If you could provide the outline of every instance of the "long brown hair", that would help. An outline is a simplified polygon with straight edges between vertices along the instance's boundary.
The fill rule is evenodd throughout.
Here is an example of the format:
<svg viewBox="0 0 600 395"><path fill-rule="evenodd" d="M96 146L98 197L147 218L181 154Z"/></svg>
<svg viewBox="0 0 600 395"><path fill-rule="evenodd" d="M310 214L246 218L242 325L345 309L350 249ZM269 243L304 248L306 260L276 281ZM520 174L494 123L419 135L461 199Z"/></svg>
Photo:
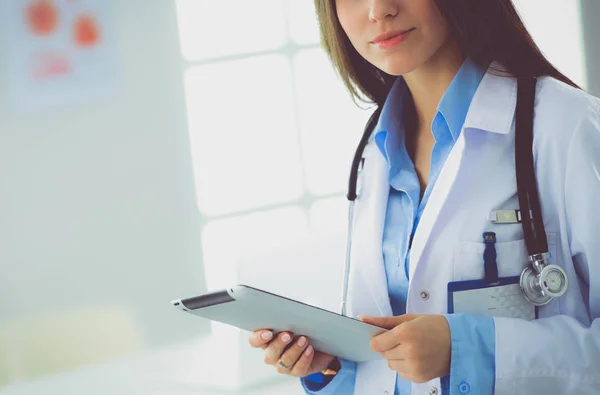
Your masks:
<svg viewBox="0 0 600 395"><path fill-rule="evenodd" d="M464 54L480 67L487 67L493 62L498 62L508 74L517 78L551 76L572 86L579 88L575 83L556 69L541 52L524 25L511 0L436 0L437 6L450 28L451 33L459 45ZM366 61L354 48L342 28L337 15L335 0L314 0L316 10L320 26L322 45L354 99L382 106L396 77L387 74ZM498 74L502 74L502 70L493 70Z"/></svg>

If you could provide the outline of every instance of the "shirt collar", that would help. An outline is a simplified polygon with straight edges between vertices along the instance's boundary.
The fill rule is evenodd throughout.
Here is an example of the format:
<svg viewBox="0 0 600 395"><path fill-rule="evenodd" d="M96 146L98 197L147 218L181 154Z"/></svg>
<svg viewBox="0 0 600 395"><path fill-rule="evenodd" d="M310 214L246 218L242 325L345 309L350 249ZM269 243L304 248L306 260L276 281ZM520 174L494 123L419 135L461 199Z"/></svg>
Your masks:
<svg viewBox="0 0 600 395"><path fill-rule="evenodd" d="M404 139L404 116L406 100L409 93L407 85L402 77L398 77L392 87L383 106L378 122L374 130L374 136L375 142L388 163L390 156L388 151L395 151Z"/></svg>
<svg viewBox="0 0 600 395"><path fill-rule="evenodd" d="M476 66L471 60L467 58L455 76L444 94L437 107L438 111L436 117L441 115L446 122L454 141L459 137L467 116L471 102L485 74L485 70ZM408 97L410 93L403 77L398 77L392 87L383 106L381 114L373 133L375 142L386 160L390 162L390 151L397 152L398 147L403 146L405 129L404 124L404 117L407 100L413 100Z"/></svg>

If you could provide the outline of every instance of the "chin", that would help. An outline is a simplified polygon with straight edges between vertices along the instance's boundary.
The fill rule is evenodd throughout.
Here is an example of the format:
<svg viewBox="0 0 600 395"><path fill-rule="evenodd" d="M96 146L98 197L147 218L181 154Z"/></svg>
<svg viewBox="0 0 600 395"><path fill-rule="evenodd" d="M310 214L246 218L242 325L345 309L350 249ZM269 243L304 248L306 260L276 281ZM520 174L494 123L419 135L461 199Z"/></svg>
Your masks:
<svg viewBox="0 0 600 395"><path fill-rule="evenodd" d="M393 76L401 76L411 72L418 68L422 63L421 56L415 56L414 51L398 50L397 51L385 53L371 53L365 52L365 58L373 65L382 71Z"/></svg>
<svg viewBox="0 0 600 395"><path fill-rule="evenodd" d="M395 58L393 57L388 59L384 62L375 63L375 66L384 72L390 75L395 76L401 76L409 73L415 70L419 65L415 62L410 60L399 58Z"/></svg>

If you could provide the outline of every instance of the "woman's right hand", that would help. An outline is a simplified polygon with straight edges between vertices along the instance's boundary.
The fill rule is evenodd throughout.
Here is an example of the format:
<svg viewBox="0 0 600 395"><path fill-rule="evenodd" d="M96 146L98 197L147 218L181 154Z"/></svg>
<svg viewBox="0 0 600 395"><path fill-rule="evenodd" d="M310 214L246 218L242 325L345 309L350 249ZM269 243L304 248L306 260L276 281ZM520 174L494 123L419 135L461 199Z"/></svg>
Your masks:
<svg viewBox="0 0 600 395"><path fill-rule="evenodd" d="M260 330L252 333L249 339L250 345L255 348L260 348L264 350L264 362L275 367L278 373L298 377L304 377L325 370L334 361L335 357L321 352L315 351L309 343L309 339L304 336L300 336L294 340L294 334L287 332L280 332L275 339L272 332L268 330Z"/></svg>

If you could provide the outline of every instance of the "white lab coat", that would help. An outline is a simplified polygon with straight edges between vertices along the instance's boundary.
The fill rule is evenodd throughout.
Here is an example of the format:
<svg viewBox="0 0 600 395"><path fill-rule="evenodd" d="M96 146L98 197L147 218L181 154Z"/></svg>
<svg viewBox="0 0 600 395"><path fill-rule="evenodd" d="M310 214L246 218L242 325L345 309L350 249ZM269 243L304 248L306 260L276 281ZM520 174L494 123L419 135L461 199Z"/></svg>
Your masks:
<svg viewBox="0 0 600 395"><path fill-rule="evenodd" d="M600 170L600 100L549 77L538 79L535 107L534 158L544 222L552 256L549 262L562 266L570 278L569 288L564 296L539 309L540 319L530 322L516 319L496 318L496 395L535 394L600 394ZM420 314L442 314L447 312L447 284L452 281L484 278L482 232L496 231L499 276L518 276L526 265L527 256L521 224L495 225L488 220L490 212L497 209L518 209L514 156L514 118L517 96L517 84L515 79L494 75L487 71L473 99L461 134L450 154L435 185L415 235L410 256L410 282L406 312ZM348 305L350 315L391 316L392 312L388 298L382 253L382 235L389 189L387 164L373 142L366 147L360 194L356 204ZM394 395L395 375L383 360L358 364L355 395ZM413 384L413 395L441 394L440 380L436 379L424 384ZM420 297L423 290L427 291L429 298Z"/></svg>

